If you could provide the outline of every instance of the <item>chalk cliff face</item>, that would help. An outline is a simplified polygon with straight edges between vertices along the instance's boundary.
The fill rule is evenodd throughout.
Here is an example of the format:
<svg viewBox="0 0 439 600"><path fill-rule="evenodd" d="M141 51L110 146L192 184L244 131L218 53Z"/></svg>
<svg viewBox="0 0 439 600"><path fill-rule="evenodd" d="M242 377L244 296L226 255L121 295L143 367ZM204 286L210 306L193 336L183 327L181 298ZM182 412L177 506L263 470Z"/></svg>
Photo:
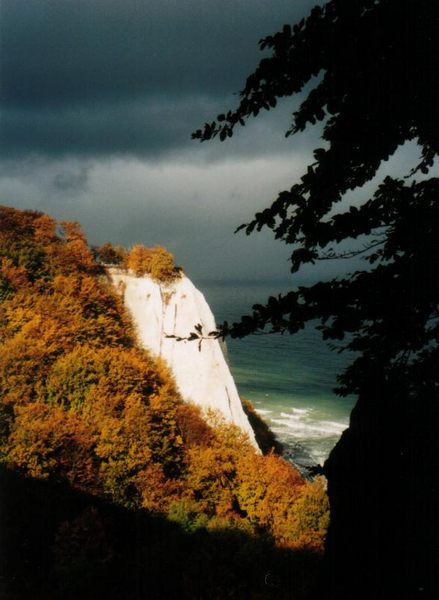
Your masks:
<svg viewBox="0 0 439 600"><path fill-rule="evenodd" d="M203 340L200 347L197 341L179 341L165 336L172 335L187 338L199 323L204 335L215 329L215 319L202 293L184 276L169 284L160 284L147 277L136 277L116 268L109 268L108 271L113 283L123 294L125 304L131 314L135 324L140 343L154 354L163 357L171 368L181 395L186 401L191 401L205 409L216 409L229 421L234 423L247 433L252 441L256 445L253 431L243 410L236 386L227 363L219 340L211 339Z"/></svg>

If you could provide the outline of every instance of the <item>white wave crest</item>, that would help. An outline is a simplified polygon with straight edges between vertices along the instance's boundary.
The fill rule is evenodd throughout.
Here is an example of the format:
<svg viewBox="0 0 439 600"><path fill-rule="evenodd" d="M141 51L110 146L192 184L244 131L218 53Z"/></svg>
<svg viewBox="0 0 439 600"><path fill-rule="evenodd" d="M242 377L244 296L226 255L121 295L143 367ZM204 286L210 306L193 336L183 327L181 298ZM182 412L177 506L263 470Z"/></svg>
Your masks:
<svg viewBox="0 0 439 600"><path fill-rule="evenodd" d="M275 425L280 426L275 429L275 433L280 433L292 436L298 439L312 439L325 437L339 435L346 429L347 425L344 423L333 421L309 421L294 415L289 415L285 418L275 419L271 419L271 422Z"/></svg>
<svg viewBox="0 0 439 600"><path fill-rule="evenodd" d="M271 410L255 408L256 412L262 415L266 415L271 414L274 412Z"/></svg>

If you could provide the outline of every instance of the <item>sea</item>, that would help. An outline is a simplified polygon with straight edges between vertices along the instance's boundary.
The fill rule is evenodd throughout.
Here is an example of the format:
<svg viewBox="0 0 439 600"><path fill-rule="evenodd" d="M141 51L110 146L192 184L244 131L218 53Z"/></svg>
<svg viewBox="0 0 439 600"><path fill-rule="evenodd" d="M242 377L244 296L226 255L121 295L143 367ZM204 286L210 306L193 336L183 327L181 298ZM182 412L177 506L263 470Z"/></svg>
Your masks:
<svg viewBox="0 0 439 600"><path fill-rule="evenodd" d="M354 397L339 398L333 393L337 374L343 371L352 359L347 352L339 353L330 349L312 323L296 334L252 335L240 340L226 339L228 359L240 395L250 400L259 414L266 422L284 447L284 456L299 467L304 472L317 465L322 465L342 433L348 427L349 417L355 401ZM241 315L251 314L252 304L263 303L271 296L288 290L278 282L211 282L196 282L209 303L217 323L237 321Z"/></svg>

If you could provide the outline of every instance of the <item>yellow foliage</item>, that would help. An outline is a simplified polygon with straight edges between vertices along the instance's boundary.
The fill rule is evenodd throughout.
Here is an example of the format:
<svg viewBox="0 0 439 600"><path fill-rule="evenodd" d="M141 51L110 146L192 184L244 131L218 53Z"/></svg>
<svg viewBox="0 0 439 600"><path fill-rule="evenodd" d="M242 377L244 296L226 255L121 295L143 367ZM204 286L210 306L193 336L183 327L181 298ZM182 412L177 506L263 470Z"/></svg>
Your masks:
<svg viewBox="0 0 439 600"><path fill-rule="evenodd" d="M283 459L274 454L270 454L266 456L248 454L239 460L239 485L237 489L237 496L241 509L245 511L251 521L268 530L275 538L279 537L278 527L286 518L289 508L296 500L304 483L298 471Z"/></svg>
<svg viewBox="0 0 439 600"><path fill-rule="evenodd" d="M16 416L8 442L3 446L9 450L7 462L33 477L45 479L65 479L74 487L94 492L99 489L99 482L92 451L95 441L95 437L92 431L79 416L65 411L60 407L51 407L39 402L16 408Z"/></svg>
<svg viewBox="0 0 439 600"><path fill-rule="evenodd" d="M127 256L127 266L137 276L149 275L153 279L160 282L169 282L175 279L179 276L179 272L175 266L173 255L162 246L156 246L152 248L147 248L141 244L136 244L129 252Z"/></svg>
<svg viewBox="0 0 439 600"><path fill-rule="evenodd" d="M309 481L302 487L300 495L290 508L285 522L281 524L284 544L294 548L305 548L316 551L322 551L329 522L329 503L326 491L325 481L323 477L316 477L314 481Z"/></svg>
<svg viewBox="0 0 439 600"><path fill-rule="evenodd" d="M2 258L1 262L0 271L0 277L15 291L24 286L28 283L28 278L26 269L23 267L14 265L11 259L7 258Z"/></svg>
<svg viewBox="0 0 439 600"><path fill-rule="evenodd" d="M211 517L218 513L222 513L232 507L233 491L235 486L236 468L236 462L232 453L221 447L193 447L188 450L189 464L186 482L187 488L186 496L197 504L199 512L202 512Z"/></svg>
<svg viewBox="0 0 439 600"><path fill-rule="evenodd" d="M98 270L78 223L64 223L62 236L57 235L56 222L45 215L28 211L22 212L0 207L0 417L0 453L7 465L32 477L67 481L73 487L105 497L128 508L139 508L168 515L189 530L205 527L211 529L231 528L254 534L262 530L280 545L321 550L328 519L327 501L323 481L304 482L297 470L278 456L257 454L248 438L238 427L228 424L216 413L210 413L206 422L198 408L183 403L168 368L163 362L135 346L132 326L124 310L121 300ZM146 273L158 281L167 282L178 276L171 253L160 247L149 249L137 244L127 256L128 267L139 275Z"/></svg>
<svg viewBox="0 0 439 600"><path fill-rule="evenodd" d="M64 259L63 266L63 271L68 273L73 272L87 272L92 273L96 271L96 264L86 240L85 236L79 223L77 222L63 221L61 224L66 242L62 247L62 254L58 253Z"/></svg>

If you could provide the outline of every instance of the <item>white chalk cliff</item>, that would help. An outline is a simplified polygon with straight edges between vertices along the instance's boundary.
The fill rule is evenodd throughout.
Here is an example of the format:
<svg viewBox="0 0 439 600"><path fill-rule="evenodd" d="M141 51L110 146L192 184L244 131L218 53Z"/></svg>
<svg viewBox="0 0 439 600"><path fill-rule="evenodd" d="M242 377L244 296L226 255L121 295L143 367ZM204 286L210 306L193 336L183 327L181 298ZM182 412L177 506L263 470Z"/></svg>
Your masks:
<svg viewBox="0 0 439 600"><path fill-rule="evenodd" d="M215 322L212 312L203 295L186 276L182 276L170 284L159 284L147 276L137 277L122 270L110 267L108 272L113 283L123 295L125 305L131 314L135 325L140 343L154 354L163 358L171 368L181 395L187 401L191 401L205 409L213 409L218 411L229 421L234 423L247 433L252 442L256 445L254 433L243 410L236 386L226 360L219 339L204 339L200 346L197 341L180 341L166 336L171 335L186 338L194 331L196 325L200 323L204 336L215 329Z"/></svg>

